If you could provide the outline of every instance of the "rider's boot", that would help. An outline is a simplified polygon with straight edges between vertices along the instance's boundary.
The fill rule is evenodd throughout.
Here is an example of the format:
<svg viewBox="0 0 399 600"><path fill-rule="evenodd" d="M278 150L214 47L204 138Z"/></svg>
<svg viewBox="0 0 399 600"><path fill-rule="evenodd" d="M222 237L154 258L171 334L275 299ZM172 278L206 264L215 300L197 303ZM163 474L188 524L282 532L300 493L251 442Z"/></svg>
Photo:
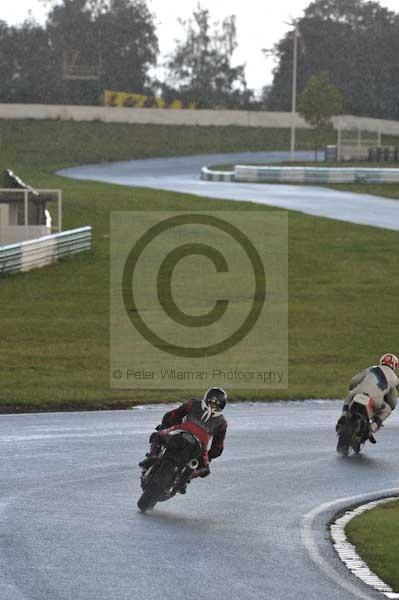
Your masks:
<svg viewBox="0 0 399 600"><path fill-rule="evenodd" d="M380 428L382 424L382 421L380 417L376 416L377 417L374 417L373 421L370 425L370 429L369 440L371 443L376 444L376 440L373 434L377 432Z"/></svg>
<svg viewBox="0 0 399 600"><path fill-rule="evenodd" d="M146 454L146 458L139 462L139 466L144 469L147 469L154 464L157 458L159 452L161 448L161 443L158 434L154 432L151 436L150 440L151 444L149 453Z"/></svg>

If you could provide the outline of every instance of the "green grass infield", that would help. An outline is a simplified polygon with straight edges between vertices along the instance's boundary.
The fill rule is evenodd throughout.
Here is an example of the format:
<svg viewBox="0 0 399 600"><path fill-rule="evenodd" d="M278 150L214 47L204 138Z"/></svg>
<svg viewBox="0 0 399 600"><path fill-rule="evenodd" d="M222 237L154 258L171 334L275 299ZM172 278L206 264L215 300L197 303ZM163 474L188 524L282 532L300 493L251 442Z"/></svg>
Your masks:
<svg viewBox="0 0 399 600"><path fill-rule="evenodd" d="M399 501L397 500L379 506L363 513L349 522L346 528L346 534L350 542L355 545L358 553L367 564L371 570L375 573L397 593L399 593L399 572L397 563L399 552Z"/></svg>
<svg viewBox="0 0 399 600"><path fill-rule="evenodd" d="M0 412L121 408L145 402L180 401L189 395L184 391L148 391L110 392L109 385L109 215L111 210L215 210L215 200L168 192L72 180L53 175L54 169L73 164L203 152L284 149L289 146L289 131L245 128L176 128L51 121L0 121L1 144L0 168L11 168L32 186L46 188L63 188L64 229L88 225L93 225L93 251L66 259L46 268L2 278L0 282L1 321L0 368ZM350 377L385 351L395 351L397 346L399 281L397 275L399 260L398 236L396 232L314 217L291 211L289 215L289 390L264 392L229 391L233 400L252 399L263 400L343 397ZM217 201L217 210L269 211L274 209L248 203ZM304 131L298 134L299 148L311 148L311 137ZM390 185L389 190L399 198L399 186Z"/></svg>

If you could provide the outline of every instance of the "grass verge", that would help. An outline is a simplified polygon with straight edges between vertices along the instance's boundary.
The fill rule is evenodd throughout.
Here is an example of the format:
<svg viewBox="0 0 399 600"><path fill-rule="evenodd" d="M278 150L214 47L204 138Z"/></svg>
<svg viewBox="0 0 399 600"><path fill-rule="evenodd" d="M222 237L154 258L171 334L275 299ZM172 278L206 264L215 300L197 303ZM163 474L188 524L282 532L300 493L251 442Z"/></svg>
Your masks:
<svg viewBox="0 0 399 600"><path fill-rule="evenodd" d="M0 165L1 169L14 165L16 170L21 167L35 168L51 173L63 167L85 164L145 158L222 152L285 150L289 148L290 131L286 129L266 129L251 127L219 127L142 125L92 122L76 122L48 120L0 120ZM297 132L297 144L299 149L306 150L312 148L312 131L300 128ZM331 131L330 139L326 139L326 143L333 143L335 136Z"/></svg>
<svg viewBox="0 0 399 600"><path fill-rule="evenodd" d="M399 573L397 565L397 557L399 553L399 501L392 501L365 512L352 520L346 528L346 533L350 542L355 545L358 553L364 561L368 564L369 568L391 587L395 592L399 592Z"/></svg>
<svg viewBox="0 0 399 600"><path fill-rule="evenodd" d="M63 188L65 229L90 224L94 227L94 252L70 258L46 268L1 279L0 411L91 409L124 407L139 403L178 400L186 396L186 392L110 392L108 383L109 355L109 210L215 210L215 200L174 193L70 180L52 175L53 170L73 163L140 157L148 150L145 140L152 139L152 155L255 149L254 131L238 132L231 128L227 145L215 128L187 128L187 140L178 127L162 134L164 128L136 129L135 144L126 137L125 126L55 122L1 122L3 142L0 166L12 168L34 187ZM289 390L280 392L232 393L234 399L326 398L342 397L349 378L384 351L394 351L397 340L398 314L394 309L399 293L399 282L396 276L399 254L398 233L289 212ZM274 210L267 207L237 202L217 201L217 209ZM276 130L262 130L263 146L276 149ZM390 329L381 328L381 319L390 314ZM203 146L194 144L196 136L204 136ZM109 146L104 138L107 131Z"/></svg>

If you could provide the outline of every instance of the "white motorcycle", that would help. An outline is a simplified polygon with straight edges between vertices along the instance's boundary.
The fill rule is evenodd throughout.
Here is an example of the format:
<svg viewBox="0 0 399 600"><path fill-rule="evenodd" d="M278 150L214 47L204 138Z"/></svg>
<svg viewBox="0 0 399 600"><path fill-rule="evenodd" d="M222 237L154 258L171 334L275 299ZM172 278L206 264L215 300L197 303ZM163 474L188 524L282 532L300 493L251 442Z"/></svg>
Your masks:
<svg viewBox="0 0 399 600"><path fill-rule="evenodd" d="M372 401L368 395L363 393L357 393L350 402L347 416L340 424L341 418L337 425L337 432L338 436L337 451L341 456L348 456L353 451L357 454L359 454L365 443L370 438L371 432L371 424L374 414L374 406Z"/></svg>

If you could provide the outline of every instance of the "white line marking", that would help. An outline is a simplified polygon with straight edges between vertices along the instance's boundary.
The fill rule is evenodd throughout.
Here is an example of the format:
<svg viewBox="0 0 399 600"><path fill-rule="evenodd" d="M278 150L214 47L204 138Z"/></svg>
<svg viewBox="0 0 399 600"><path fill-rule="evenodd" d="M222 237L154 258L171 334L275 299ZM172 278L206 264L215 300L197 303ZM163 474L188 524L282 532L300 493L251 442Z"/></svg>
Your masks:
<svg viewBox="0 0 399 600"><path fill-rule="evenodd" d="M349 505L359 503L363 501L368 502L374 500L378 494L370 493L342 498L319 505L306 514L303 518L301 530L301 535L303 543L307 550L312 561L331 579L341 587L353 594L357 598L364 600L371 600L371 596L360 590L352 583L341 576L322 556L317 544L313 528L314 520L324 512L331 510L342 508ZM384 496L398 494L398 488L379 491L378 496Z"/></svg>
<svg viewBox="0 0 399 600"><path fill-rule="evenodd" d="M359 515L380 505L394 500L398 500L398 495L380 500L373 501L358 507L351 511L346 512L343 516L336 520L334 524L330 527L332 537L334 541L334 546L340 558L351 572L368 585L377 591L383 592L390 600L399 599L399 593L393 592L392 588L370 570L368 566L356 552L356 547L349 542L345 533L345 527L352 519Z"/></svg>

